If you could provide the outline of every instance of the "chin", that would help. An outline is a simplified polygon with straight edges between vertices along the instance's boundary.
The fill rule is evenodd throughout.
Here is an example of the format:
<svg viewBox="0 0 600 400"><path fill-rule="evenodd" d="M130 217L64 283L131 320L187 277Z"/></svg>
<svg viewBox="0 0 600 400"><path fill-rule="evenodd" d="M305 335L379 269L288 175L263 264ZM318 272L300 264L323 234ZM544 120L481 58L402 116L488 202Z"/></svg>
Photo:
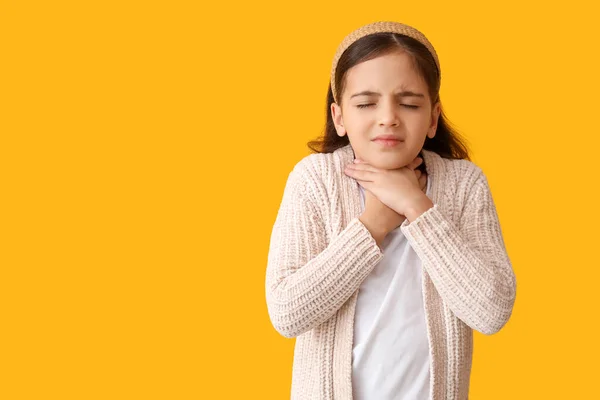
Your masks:
<svg viewBox="0 0 600 400"><path fill-rule="evenodd" d="M377 168L390 170L391 169L398 169L404 167L410 163L414 157L410 158L410 154L414 153L414 151L406 147L392 150L383 151L379 149L366 147L362 145L360 149L355 149L355 156L360 159Z"/></svg>
<svg viewBox="0 0 600 400"><path fill-rule="evenodd" d="M373 159L372 165L377 168L384 169L398 169L404 167L409 164L410 161L405 160L401 155L396 155L395 157L391 154L384 156L376 156L372 157Z"/></svg>
<svg viewBox="0 0 600 400"><path fill-rule="evenodd" d="M406 163L401 163L395 162L397 163L379 163L379 165L373 165L376 166L378 168L387 170L398 169L406 166L408 164Z"/></svg>

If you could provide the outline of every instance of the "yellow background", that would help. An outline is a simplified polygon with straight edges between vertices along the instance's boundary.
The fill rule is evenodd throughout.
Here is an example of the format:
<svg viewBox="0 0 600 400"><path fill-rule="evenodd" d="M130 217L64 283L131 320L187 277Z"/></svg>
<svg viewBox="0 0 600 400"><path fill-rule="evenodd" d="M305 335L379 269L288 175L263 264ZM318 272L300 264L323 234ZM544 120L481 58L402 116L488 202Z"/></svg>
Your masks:
<svg viewBox="0 0 600 400"><path fill-rule="evenodd" d="M294 340L281 337L270 324L263 293L269 237L289 170L309 152L305 144L322 130L330 63L337 46L346 34L363 24L381 19L407 22L426 34L438 51L442 68L441 100L450 119L469 140L474 161L484 169L490 183L519 287L513 316L504 329L492 337L476 333L470 399L598 399L598 258L598 88L598 12L584 1L552 4L545 2L396 2L257 2L107 1L49 2L7 1L0 2L0 97L2 232L0 258L0 399L289 399Z"/></svg>

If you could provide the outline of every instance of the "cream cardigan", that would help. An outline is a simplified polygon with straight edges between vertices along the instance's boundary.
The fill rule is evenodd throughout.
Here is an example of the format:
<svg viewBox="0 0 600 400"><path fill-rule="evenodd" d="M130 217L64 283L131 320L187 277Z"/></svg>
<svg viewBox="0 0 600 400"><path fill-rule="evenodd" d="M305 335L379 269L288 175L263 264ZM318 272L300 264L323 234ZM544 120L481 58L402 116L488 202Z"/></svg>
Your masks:
<svg viewBox="0 0 600 400"><path fill-rule="evenodd" d="M349 145L330 153L308 155L295 165L288 177L281 203L271 234L265 281L267 310L274 328L283 336L296 339L293 362L291 400L352 399L352 384L351 379L354 312L360 284L382 258L383 254L368 230L358 219L361 211L360 194L357 182L344 174L344 166L354 159L353 148ZM431 358L430 400L452 399L461 400L468 398L472 357L472 329L488 335L498 332L511 317L516 291L516 280L505 246L496 210L486 177L480 168L470 161L446 159L431 151L422 150L424 164L431 183L431 196L434 206L410 223L405 219L400 228L422 261L423 271L423 290Z"/></svg>

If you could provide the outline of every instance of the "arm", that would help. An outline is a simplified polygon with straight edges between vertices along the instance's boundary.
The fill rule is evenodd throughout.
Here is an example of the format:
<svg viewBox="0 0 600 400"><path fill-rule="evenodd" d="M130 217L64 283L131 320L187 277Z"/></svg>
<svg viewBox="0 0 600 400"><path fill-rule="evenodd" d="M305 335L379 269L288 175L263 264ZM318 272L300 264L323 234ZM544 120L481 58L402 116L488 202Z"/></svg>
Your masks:
<svg viewBox="0 0 600 400"><path fill-rule="evenodd" d="M506 251L496 210L485 175L479 169L479 175L469 194L459 226L455 225L441 210L437 204L423 213L411 223L404 222L401 229L423 262L423 266L427 271L440 295L455 315L473 329L488 335L498 332L506 323L511 315L516 293L516 279Z"/></svg>
<svg viewBox="0 0 600 400"><path fill-rule="evenodd" d="M272 230L266 274L266 296L268 311L272 324L279 333L288 338L295 337L318 326L332 317L353 294L383 256L373 237L357 217L350 221L343 231L327 243L326 228L309 186L311 177L304 173L304 168L299 163L289 175L279 210Z"/></svg>

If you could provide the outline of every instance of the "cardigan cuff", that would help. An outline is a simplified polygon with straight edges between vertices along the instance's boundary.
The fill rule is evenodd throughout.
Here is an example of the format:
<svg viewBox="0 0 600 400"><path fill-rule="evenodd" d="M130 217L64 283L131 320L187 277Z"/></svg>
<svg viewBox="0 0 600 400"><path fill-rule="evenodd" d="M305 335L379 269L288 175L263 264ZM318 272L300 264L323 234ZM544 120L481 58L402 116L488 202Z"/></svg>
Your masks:
<svg viewBox="0 0 600 400"><path fill-rule="evenodd" d="M359 245L359 254L364 252L368 254L368 258L379 258L383 257L383 253L377 244L371 233L358 217L351 220L344 230L348 236L353 241L359 239L355 242Z"/></svg>
<svg viewBox="0 0 600 400"><path fill-rule="evenodd" d="M448 230L448 224L449 222L447 218L442 212L438 204L434 204L434 206L427 210L414 220L415 221L409 222L407 218L401 225L401 230L407 238L409 237L418 242L425 240L439 237L439 232L443 232ZM435 235L431 236L432 232Z"/></svg>

